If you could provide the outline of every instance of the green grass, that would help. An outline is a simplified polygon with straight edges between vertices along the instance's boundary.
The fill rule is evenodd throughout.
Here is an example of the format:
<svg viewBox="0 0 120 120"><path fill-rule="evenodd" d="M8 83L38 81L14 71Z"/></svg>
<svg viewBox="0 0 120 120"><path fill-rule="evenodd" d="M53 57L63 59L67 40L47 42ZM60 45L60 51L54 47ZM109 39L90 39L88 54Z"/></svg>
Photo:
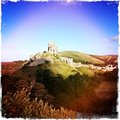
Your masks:
<svg viewBox="0 0 120 120"><path fill-rule="evenodd" d="M78 68L77 67L78 71L82 72L83 75L86 75L90 77L94 77L95 73L94 70L89 69L91 68L82 67L80 68Z"/></svg>
<svg viewBox="0 0 120 120"><path fill-rule="evenodd" d="M78 71L78 70L74 68L63 62L59 62L61 61L54 63L46 64L47 68L51 70L51 72L53 72L55 76L59 74L63 76L63 78L67 78L69 75L73 75L77 73Z"/></svg>
<svg viewBox="0 0 120 120"><path fill-rule="evenodd" d="M44 58L47 57L53 58L52 59L53 61L57 61L59 59L58 56L55 56L47 52L45 53L44 53L40 56Z"/></svg>
<svg viewBox="0 0 120 120"><path fill-rule="evenodd" d="M72 51L62 51L64 52L60 52L60 55L64 57L69 57L73 58L73 61L76 62L88 63L97 64L104 64L104 62L103 61L91 56L92 55L85 54L80 52Z"/></svg>
<svg viewBox="0 0 120 120"><path fill-rule="evenodd" d="M58 61L54 63L47 63L41 64L37 66L27 66L24 68L22 68L15 72L16 75L20 77L26 78L27 79L35 79L35 74L37 70L38 69L40 68L44 70L45 69L49 69L53 74L55 78L59 73L65 80L69 75L74 75L78 72L79 72L78 70L71 66L63 62L59 61ZM29 78L28 73L31 77Z"/></svg>
<svg viewBox="0 0 120 120"><path fill-rule="evenodd" d="M77 69L71 66L64 62L60 61L59 60L58 62L59 58L55 56L48 53L44 53L43 55L42 53L42 57L51 57L54 62L55 63L47 63L41 64L37 66L32 66L34 67L27 66L24 68L18 70L16 74L19 76L23 76L23 78L30 79L35 79L35 76L36 70L40 68L44 70L45 69L47 69L51 71L55 77L59 74L60 75L65 79L71 75L74 75L79 72L81 76L82 75L88 75L89 77L94 76L94 71L88 68L83 68L85 67L79 68L77 68ZM70 55L76 59L80 60L78 59L82 60L83 58L82 59L77 56L80 55L78 56L82 55L82 57L87 56L87 57L84 58L88 58L90 59L87 59L87 60L91 61L90 60L93 62L91 57L91 60L90 57L88 57L88 56L89 55L85 55L81 53L75 52L63 52L66 54ZM29 77L30 75L32 77ZM29 73L29 76L28 75Z"/></svg>

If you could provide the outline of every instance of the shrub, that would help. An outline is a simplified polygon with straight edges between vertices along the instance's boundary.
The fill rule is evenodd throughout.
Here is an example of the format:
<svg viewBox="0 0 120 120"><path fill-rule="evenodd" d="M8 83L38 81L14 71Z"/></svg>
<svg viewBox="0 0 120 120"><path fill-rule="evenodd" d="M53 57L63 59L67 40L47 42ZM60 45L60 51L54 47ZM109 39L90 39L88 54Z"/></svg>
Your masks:
<svg viewBox="0 0 120 120"><path fill-rule="evenodd" d="M48 101L46 102L51 103L53 99L53 97L52 96L48 94L47 90L46 90L44 85L40 83L36 83L32 89L31 92L30 97L31 99L35 99L37 97L39 99L43 100L44 102Z"/></svg>
<svg viewBox="0 0 120 120"><path fill-rule="evenodd" d="M61 109L55 109L52 105L48 105L48 104L46 101L45 104L42 100L38 100L36 97L34 100L30 101L29 96L30 92L29 94L26 89L22 89L21 91L17 91L17 92L13 94L9 93L3 97L2 104L2 115L6 117L13 117L30 118L76 118L76 112L75 112L71 110L65 109L62 107L59 108Z"/></svg>
<svg viewBox="0 0 120 120"><path fill-rule="evenodd" d="M22 111L24 111L24 108L29 105L29 101L30 103L29 98L29 93L27 93L27 90L23 88L22 90L18 91L17 92L13 94L9 93L3 97L2 102L3 110L5 111L3 115L3 116L8 117L22 117Z"/></svg>

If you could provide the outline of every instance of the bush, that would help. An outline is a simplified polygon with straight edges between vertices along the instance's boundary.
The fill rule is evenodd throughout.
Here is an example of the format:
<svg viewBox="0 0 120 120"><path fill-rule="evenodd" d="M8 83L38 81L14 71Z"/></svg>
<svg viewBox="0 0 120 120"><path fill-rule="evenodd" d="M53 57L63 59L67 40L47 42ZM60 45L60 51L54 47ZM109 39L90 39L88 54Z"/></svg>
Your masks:
<svg viewBox="0 0 120 120"><path fill-rule="evenodd" d="M8 94L4 96L2 100L2 105L4 113L2 115L6 117L22 117L22 111L24 111L25 107L29 105L30 101L29 100L29 93L27 93L27 90L23 89L21 91L17 91L17 92L13 94L11 93L6 93Z"/></svg>
<svg viewBox="0 0 120 120"><path fill-rule="evenodd" d="M53 97L52 96L48 94L47 90L46 90L44 85L40 83L36 83L32 89L31 92L30 97L31 99L35 99L37 97L39 99L43 100L45 102L51 103L53 99Z"/></svg>
<svg viewBox="0 0 120 120"><path fill-rule="evenodd" d="M21 91L17 91L17 92L13 94L9 93L3 97L2 104L2 115L9 118L13 117L30 118L76 118L76 112L75 112L71 110L65 109L62 107L59 108L61 109L55 109L52 105L48 105L48 104L46 101L45 104L42 100L38 100L36 97L34 100L30 101L29 96L30 92L29 94L26 89L22 89Z"/></svg>

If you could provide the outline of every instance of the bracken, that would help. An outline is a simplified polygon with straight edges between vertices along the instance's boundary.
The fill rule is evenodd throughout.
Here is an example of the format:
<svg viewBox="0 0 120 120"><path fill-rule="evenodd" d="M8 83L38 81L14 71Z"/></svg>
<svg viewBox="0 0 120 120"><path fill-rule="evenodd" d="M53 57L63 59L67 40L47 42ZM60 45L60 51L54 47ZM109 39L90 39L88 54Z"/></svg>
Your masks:
<svg viewBox="0 0 120 120"><path fill-rule="evenodd" d="M48 105L48 104L46 101L45 104L42 100L38 100L36 97L34 100L30 101L29 96L30 93L28 93L27 89L23 88L22 90L18 91L17 92L13 94L7 93L7 95L3 96L2 105L2 112L3 110L2 115L5 117L9 117L9 118L13 117L28 118L76 118L76 112L71 110L66 109L62 107L59 108L61 109L55 109L53 105Z"/></svg>

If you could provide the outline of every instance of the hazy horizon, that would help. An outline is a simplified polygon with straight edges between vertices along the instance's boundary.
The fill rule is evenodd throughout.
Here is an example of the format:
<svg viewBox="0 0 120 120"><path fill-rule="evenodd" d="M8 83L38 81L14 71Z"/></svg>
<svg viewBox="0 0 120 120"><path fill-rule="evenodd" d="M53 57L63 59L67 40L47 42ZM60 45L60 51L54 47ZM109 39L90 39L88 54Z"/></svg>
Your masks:
<svg viewBox="0 0 120 120"><path fill-rule="evenodd" d="M41 52L35 52L37 53L28 55L28 58L24 59L18 59L14 60L2 61L0 62L8 62L21 61L29 60L30 56L31 55L35 55L35 54L44 52L45 50ZM104 55L98 55L98 56L115 56L113 55L118 56L118 54L117 54L108 54ZM84 54L93 55L97 56L97 55L98 54L90 54L78 51L72 51L75 52L79 52ZM63 51L58 51L61 52L65 52ZM71 50L67 50L65 51L69 51Z"/></svg>
<svg viewBox="0 0 120 120"><path fill-rule="evenodd" d="M98 2L69 2L71 3L63 2L22 2L13 3L15 2L8 2L2 5L2 57L1 61L9 61L24 60L29 58L30 54L33 54L44 51L47 51L47 46L49 42L55 42L57 46L59 51L76 51L89 54L96 55L118 55L118 2L110 2L106 1Z"/></svg>

